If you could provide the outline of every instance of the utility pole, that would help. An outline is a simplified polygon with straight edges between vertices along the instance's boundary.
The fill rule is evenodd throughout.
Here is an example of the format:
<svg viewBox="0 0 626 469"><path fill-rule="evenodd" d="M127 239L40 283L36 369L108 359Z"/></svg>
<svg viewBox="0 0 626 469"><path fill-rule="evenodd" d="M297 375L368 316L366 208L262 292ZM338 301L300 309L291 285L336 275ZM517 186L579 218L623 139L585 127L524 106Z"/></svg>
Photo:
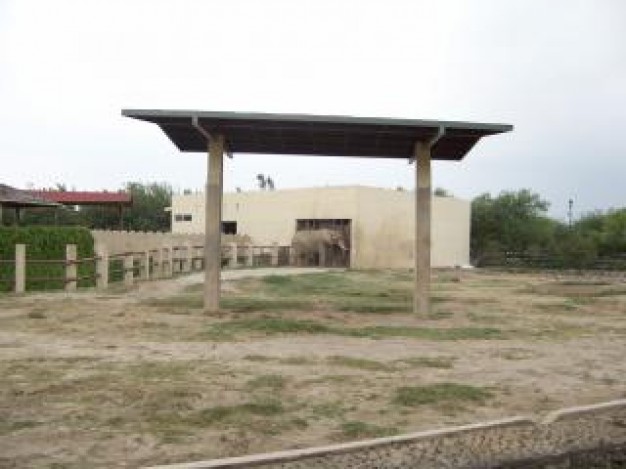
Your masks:
<svg viewBox="0 0 626 469"><path fill-rule="evenodd" d="M572 227L573 211L573 199L570 198L568 202L568 224L570 228Z"/></svg>

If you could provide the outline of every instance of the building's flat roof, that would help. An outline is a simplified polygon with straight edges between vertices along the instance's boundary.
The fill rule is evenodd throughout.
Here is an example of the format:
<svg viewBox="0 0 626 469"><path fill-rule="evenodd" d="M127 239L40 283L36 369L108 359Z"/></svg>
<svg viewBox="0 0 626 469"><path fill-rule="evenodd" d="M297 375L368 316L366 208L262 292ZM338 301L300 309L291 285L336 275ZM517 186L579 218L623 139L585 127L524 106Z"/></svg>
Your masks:
<svg viewBox="0 0 626 469"><path fill-rule="evenodd" d="M432 149L432 158L442 160L461 160L482 137L513 130L512 125L447 121L339 116L219 112L184 110L140 110L126 109L121 112L125 116L157 124L170 139L183 152L206 152L207 146L203 131L212 134L224 134L229 152L237 153L369 157L392 158L411 158L414 154L414 145L417 140L425 140L436 136L442 127L446 132ZM202 131L195 126L195 121L201 126Z"/></svg>
<svg viewBox="0 0 626 469"><path fill-rule="evenodd" d="M79 191L67 191L45 190L30 190L30 194L39 198L67 205L132 205L132 199L131 195L125 192L115 192Z"/></svg>

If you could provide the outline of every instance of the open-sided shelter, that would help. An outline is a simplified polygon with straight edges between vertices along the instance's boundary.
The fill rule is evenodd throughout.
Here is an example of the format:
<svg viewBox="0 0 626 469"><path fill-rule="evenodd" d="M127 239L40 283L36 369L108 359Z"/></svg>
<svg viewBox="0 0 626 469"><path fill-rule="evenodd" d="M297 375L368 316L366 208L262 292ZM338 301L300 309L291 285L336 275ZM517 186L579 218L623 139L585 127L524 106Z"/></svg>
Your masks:
<svg viewBox="0 0 626 469"><path fill-rule="evenodd" d="M60 207L61 204L42 198L32 194L28 191L20 190L4 184L0 184L0 224L2 224L2 212L4 207L15 209L15 221L19 223L21 211L26 208L41 207Z"/></svg>
<svg viewBox="0 0 626 469"><path fill-rule="evenodd" d="M430 275L431 159L460 161L482 137L513 130L511 125L427 120L399 119L335 116L217 112L177 110L122 110L124 116L157 124L179 150L187 152L208 152L205 230L205 280L204 301L205 311L219 310L220 288L220 249L223 166L223 154L246 153L259 154L335 156L378 158L398 158L416 161L415 246L415 280L414 311L425 314L429 311Z"/></svg>

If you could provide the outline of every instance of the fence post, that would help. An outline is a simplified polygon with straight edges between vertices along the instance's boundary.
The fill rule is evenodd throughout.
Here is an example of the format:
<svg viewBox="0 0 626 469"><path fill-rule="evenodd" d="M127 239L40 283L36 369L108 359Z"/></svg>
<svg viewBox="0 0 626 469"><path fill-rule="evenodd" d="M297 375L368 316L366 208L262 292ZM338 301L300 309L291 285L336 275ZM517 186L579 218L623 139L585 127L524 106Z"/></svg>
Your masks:
<svg viewBox="0 0 626 469"><path fill-rule="evenodd" d="M77 249L75 244L67 244L66 247L65 282L65 291L72 291L76 290L77 286L77 266L76 262L77 258Z"/></svg>
<svg viewBox="0 0 626 469"><path fill-rule="evenodd" d="M15 275L15 282L14 289L15 293L23 293L25 290L26 264L26 244L15 244L15 267L14 271Z"/></svg>
<svg viewBox="0 0 626 469"><path fill-rule="evenodd" d="M124 273L124 286L132 286L134 281L134 256L132 252L124 255L123 263Z"/></svg>
<svg viewBox="0 0 626 469"><path fill-rule="evenodd" d="M319 243L318 249L319 255L319 266L321 267L325 267L326 265L326 247L324 243Z"/></svg>
<svg viewBox="0 0 626 469"><path fill-rule="evenodd" d="M154 249L153 264L153 270L152 277L158 279L163 277L162 271L163 267L163 254L161 248Z"/></svg>
<svg viewBox="0 0 626 469"><path fill-rule="evenodd" d="M254 260L253 245L251 244L247 244L247 256L246 265L249 267L253 267Z"/></svg>
<svg viewBox="0 0 626 469"><path fill-rule="evenodd" d="M162 278L168 278L172 276L172 256L171 247L167 246L162 246L161 251L162 255L161 259L162 263Z"/></svg>
<svg viewBox="0 0 626 469"><path fill-rule="evenodd" d="M278 244L279 243L276 242L272 243L271 254L271 265L275 267L278 266L279 248Z"/></svg>
<svg viewBox="0 0 626 469"><path fill-rule="evenodd" d="M102 244L97 244L95 251L98 258L96 262L96 272L97 274L96 285L98 289L104 289L108 287L109 271L109 258L107 249L106 245Z"/></svg>
<svg viewBox="0 0 626 469"><path fill-rule="evenodd" d="M146 250L143 254L142 275L142 279L147 280L151 279L150 278L150 251Z"/></svg>
<svg viewBox="0 0 626 469"><path fill-rule="evenodd" d="M229 267L233 268L237 268L238 256L238 248L237 243L233 242L228 244L230 244L230 254Z"/></svg>
<svg viewBox="0 0 626 469"><path fill-rule="evenodd" d="M191 243L187 242L184 246L185 254L184 264L184 268L183 271L186 272L191 272L193 269L192 261L193 257L192 252L192 248Z"/></svg>

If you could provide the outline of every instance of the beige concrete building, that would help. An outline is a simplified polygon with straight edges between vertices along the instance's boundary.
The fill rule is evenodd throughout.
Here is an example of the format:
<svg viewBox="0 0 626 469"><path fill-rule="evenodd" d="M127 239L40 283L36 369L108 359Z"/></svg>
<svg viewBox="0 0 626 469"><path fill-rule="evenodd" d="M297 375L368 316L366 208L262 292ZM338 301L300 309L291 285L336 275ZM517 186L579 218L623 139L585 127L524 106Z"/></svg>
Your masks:
<svg viewBox="0 0 626 469"><path fill-rule="evenodd" d="M350 242L350 266L354 268L409 268L414 266L414 245L415 227L414 212L415 196L413 192L360 186L349 186L227 193L223 197L223 233L249 235L255 245L290 245L295 232L310 227L341 226L347 230ZM431 254L433 267L449 267L469 264L470 223L470 202L453 197L432 197L432 239ZM176 234L204 233L205 195L201 194L173 195L172 206L172 232Z"/></svg>

